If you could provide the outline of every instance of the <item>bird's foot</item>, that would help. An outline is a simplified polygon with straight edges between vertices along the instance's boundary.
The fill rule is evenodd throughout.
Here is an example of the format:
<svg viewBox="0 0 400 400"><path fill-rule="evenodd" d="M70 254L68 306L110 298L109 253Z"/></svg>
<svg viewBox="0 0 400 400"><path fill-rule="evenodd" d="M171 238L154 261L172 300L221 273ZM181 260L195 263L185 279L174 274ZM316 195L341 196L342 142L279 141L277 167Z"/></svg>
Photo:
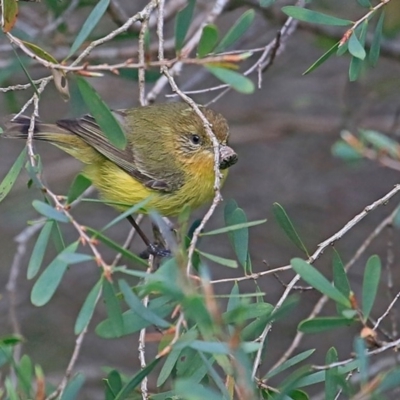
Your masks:
<svg viewBox="0 0 400 400"><path fill-rule="evenodd" d="M138 255L143 259L148 259L150 255L161 258L168 257L172 254L171 253L167 248L166 250L164 246L157 243L152 243L143 251Z"/></svg>

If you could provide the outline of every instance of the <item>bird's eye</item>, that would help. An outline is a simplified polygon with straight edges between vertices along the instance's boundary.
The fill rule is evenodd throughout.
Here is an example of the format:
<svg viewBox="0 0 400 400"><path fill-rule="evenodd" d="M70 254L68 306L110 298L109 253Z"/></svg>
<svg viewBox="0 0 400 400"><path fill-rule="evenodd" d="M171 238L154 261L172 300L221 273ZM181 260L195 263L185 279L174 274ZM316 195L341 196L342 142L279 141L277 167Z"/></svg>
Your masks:
<svg viewBox="0 0 400 400"><path fill-rule="evenodd" d="M198 145L201 143L201 139L199 135L195 134L192 134L190 138L193 144Z"/></svg>

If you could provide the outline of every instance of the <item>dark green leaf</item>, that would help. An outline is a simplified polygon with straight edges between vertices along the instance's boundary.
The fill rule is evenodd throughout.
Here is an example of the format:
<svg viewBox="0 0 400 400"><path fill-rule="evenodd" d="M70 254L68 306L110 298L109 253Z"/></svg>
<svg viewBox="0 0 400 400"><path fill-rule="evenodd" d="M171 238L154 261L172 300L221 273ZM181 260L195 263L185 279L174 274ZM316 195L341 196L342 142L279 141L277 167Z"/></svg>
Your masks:
<svg viewBox="0 0 400 400"><path fill-rule="evenodd" d="M386 373L385 374L378 388L376 393L382 393L389 390L396 388L398 389L400 380L400 368L397 368L393 370Z"/></svg>
<svg viewBox="0 0 400 400"><path fill-rule="evenodd" d="M364 60L361 59L353 56L351 59L349 71L349 80L352 81L356 81L358 78L361 72L364 65ZM363 24L361 26L361 31L359 39L361 46L364 46L366 37L368 24L368 20L365 20ZM352 34L358 34L358 30L357 30Z"/></svg>
<svg viewBox="0 0 400 400"><path fill-rule="evenodd" d="M76 335L80 334L87 326L91 319L94 312L95 307L102 288L102 279L100 279L94 286L91 290L86 298L78 315L75 325L74 331Z"/></svg>
<svg viewBox="0 0 400 400"><path fill-rule="evenodd" d="M33 365L31 359L25 353L21 358L18 368L17 377L18 375L18 387L23 389L29 399L31 396L32 398L31 389L33 373Z"/></svg>
<svg viewBox="0 0 400 400"><path fill-rule="evenodd" d="M128 382L121 390L117 395L114 400L123 400L127 399L130 394L142 381L146 376L148 376L161 359L161 357L157 357L159 358L156 358L152 361L144 368L133 377Z"/></svg>
<svg viewBox="0 0 400 400"><path fill-rule="evenodd" d="M202 33L197 49L197 54L199 58L204 57L212 52L216 45L218 40L218 29L214 24L210 24L203 27Z"/></svg>
<svg viewBox="0 0 400 400"><path fill-rule="evenodd" d="M175 30L175 50L179 53L182 48L189 28L192 20L194 9L196 4L196 0L188 0L188 3L186 7L180 11L178 13L176 17Z"/></svg>
<svg viewBox="0 0 400 400"><path fill-rule="evenodd" d="M28 80L31 86L38 98L40 98L40 94L28 71L19 55L14 46L12 48L16 58L17 58L18 61L20 66Z"/></svg>
<svg viewBox="0 0 400 400"><path fill-rule="evenodd" d="M26 155L26 149L24 148L3 180L0 184L0 202L5 198L10 191L14 184L24 164Z"/></svg>
<svg viewBox="0 0 400 400"><path fill-rule="evenodd" d="M48 204L38 200L34 200L32 203L33 207L41 214L46 217L52 220L65 223L69 222L69 217L60 211L57 210Z"/></svg>
<svg viewBox="0 0 400 400"><path fill-rule="evenodd" d="M218 256L207 253L197 250L197 253L206 258L216 263L232 268L237 268L238 266L237 262L236 260L228 259Z"/></svg>
<svg viewBox="0 0 400 400"><path fill-rule="evenodd" d="M268 220L266 219L262 219L264 220L250 221L252 222L239 223L227 226L226 227L213 230L212 231L202 232L200 236L204 236L215 235L234 231L250 227L259 225L264 223ZM227 219L224 220L227 221Z"/></svg>
<svg viewBox="0 0 400 400"><path fill-rule="evenodd" d="M175 388L174 392L178 395L180 399L193 400L205 400L203 399L212 400L226 400L221 393L214 390L198 383L194 383L192 379L180 379L175 382Z"/></svg>
<svg viewBox="0 0 400 400"><path fill-rule="evenodd" d="M112 249L120 253L129 260L133 261L141 265L146 266L147 266L147 262L135 254L126 249L125 249L117 243L107 237L94 229L89 227L86 227L87 231L93 234L94 235L94 239L98 239L107 246Z"/></svg>
<svg viewBox="0 0 400 400"><path fill-rule="evenodd" d="M344 266L340 257L339 253L334 249L333 258L333 279L334 285L346 298L350 298L350 293L351 291L350 286ZM336 305L338 314L341 314L346 308L338 302Z"/></svg>
<svg viewBox="0 0 400 400"><path fill-rule="evenodd" d="M115 370L111 370L108 375L106 379L103 379L104 384L105 382L106 388L106 400L114 400L114 399L118 392L120 392L123 386L122 385L122 380L121 376L119 372Z"/></svg>
<svg viewBox="0 0 400 400"><path fill-rule="evenodd" d="M303 361L313 354L315 351L315 349L312 349L305 351L287 360L283 363L274 369L267 373L263 379L268 379L276 375L297 364Z"/></svg>
<svg viewBox="0 0 400 400"><path fill-rule="evenodd" d="M110 142L112 144L118 148L123 149L125 148L127 141L124 133L120 125L106 104L90 84L82 77L77 77L77 84L85 103L98 124L105 135Z"/></svg>
<svg viewBox="0 0 400 400"><path fill-rule="evenodd" d="M354 31L353 32L350 37L348 43L348 49L351 55L362 60L364 60L366 56L366 52L362 44L361 44Z"/></svg>
<svg viewBox="0 0 400 400"><path fill-rule="evenodd" d="M325 400L335 400L337 395L337 386L336 382L337 382L336 378L338 370L336 366L335 368L330 368L325 371ZM326 365L329 365L338 361L338 355L336 349L332 346L328 351L326 355L325 362Z"/></svg>
<svg viewBox="0 0 400 400"><path fill-rule="evenodd" d="M337 328L350 326L350 325L357 320L353 319L349 319L344 317L319 317L314 319L303 320L298 326L298 330L304 333L317 333L327 331L331 331Z"/></svg>
<svg viewBox="0 0 400 400"><path fill-rule="evenodd" d="M304 72L303 71L303 75L307 75L309 73L313 71L317 68L327 60L335 53L339 46L339 43L341 42L337 42L326 52L320 57Z"/></svg>
<svg viewBox="0 0 400 400"><path fill-rule="evenodd" d="M63 392L61 398L60 396L60 400L74 400L78 398L79 397L77 397L85 381L85 377L82 373L77 373L68 383Z"/></svg>
<svg viewBox="0 0 400 400"><path fill-rule="evenodd" d="M83 175L82 174L78 174L75 178L72 184L69 189L67 197L67 203L70 204L75 201L78 197L82 195L85 191L87 189L91 186L91 181Z"/></svg>
<svg viewBox="0 0 400 400"><path fill-rule="evenodd" d="M308 252L305 246L300 238L284 208L278 203L273 203L273 212L276 219L279 225L284 231L290 240L301 250L308 256L309 256Z"/></svg>
<svg viewBox="0 0 400 400"><path fill-rule="evenodd" d="M173 348L171 352L169 353L161 370L158 377L156 386L158 387L162 386L171 375L171 374L180 355L182 350Z"/></svg>
<svg viewBox="0 0 400 400"><path fill-rule="evenodd" d="M379 58L382 39L382 34L383 26L385 15L384 11L382 11L375 29L374 35L370 49L368 57L369 57L369 62L371 66L376 66L377 63Z"/></svg>
<svg viewBox="0 0 400 400"><path fill-rule="evenodd" d="M143 304L137 296L133 292L128 284L123 280L119 280L119 285L120 289L124 296L126 302L133 312L138 314L142 318L147 321L155 325L165 329L170 327L170 323L165 320L145 306Z"/></svg>
<svg viewBox="0 0 400 400"><path fill-rule="evenodd" d="M368 356L366 347L364 341L361 337L356 337L354 341L354 350L356 354L357 359L359 363L359 367L360 379L362 383L363 384L367 384L369 375L368 370Z"/></svg>
<svg viewBox="0 0 400 400"><path fill-rule="evenodd" d="M107 311L108 318L110 319L114 334L115 337L119 337L123 335L124 327L122 314L120 302L116 295L116 293L113 286L107 279L103 279L103 295Z"/></svg>
<svg viewBox="0 0 400 400"><path fill-rule="evenodd" d="M292 6L286 6L282 8L283 12L289 16L302 21L307 22L326 25L341 26L348 26L353 24L353 22L349 20L346 20L338 18L300 7Z"/></svg>
<svg viewBox="0 0 400 400"><path fill-rule="evenodd" d="M331 299L343 305L348 308L351 308L351 304L349 299L347 298L336 288L316 269L311 265L305 261L299 258L295 258L291 260L291 264L295 272L301 276L301 278L317 290Z"/></svg>
<svg viewBox="0 0 400 400"><path fill-rule="evenodd" d="M254 84L251 80L239 73L226 68L216 67L208 65L204 66L208 70L220 80L225 83L229 85L234 89L240 93L249 94L254 92Z"/></svg>
<svg viewBox="0 0 400 400"><path fill-rule="evenodd" d="M215 54L223 51L234 43L243 36L252 23L254 19L255 15L255 11L253 9L249 9L241 15L228 32L223 38L215 49Z"/></svg>
<svg viewBox="0 0 400 400"><path fill-rule="evenodd" d="M44 225L39 235L32 252L29 262L27 270L27 278L30 279L34 278L37 274L41 266L50 236L54 223L53 221L49 220Z"/></svg>
<svg viewBox="0 0 400 400"><path fill-rule="evenodd" d="M364 321L367 321L370 313L374 304L379 285L381 273L381 263L380 258L376 255L369 257L367 262L364 274L362 290L362 310Z"/></svg>
<svg viewBox="0 0 400 400"><path fill-rule="evenodd" d="M76 52L89 36L92 31L98 23L106 11L109 5L110 0L99 0L87 18L77 36L76 37L74 42L71 47L70 51L67 58L69 58Z"/></svg>
<svg viewBox="0 0 400 400"><path fill-rule="evenodd" d="M58 258L65 253L71 253L75 252L79 244L78 241L71 244L62 251L48 266L43 272L34 285L32 289L31 296L31 301L34 305L38 306L42 306L46 304L52 297L60 283L65 272L68 266L68 264Z"/></svg>

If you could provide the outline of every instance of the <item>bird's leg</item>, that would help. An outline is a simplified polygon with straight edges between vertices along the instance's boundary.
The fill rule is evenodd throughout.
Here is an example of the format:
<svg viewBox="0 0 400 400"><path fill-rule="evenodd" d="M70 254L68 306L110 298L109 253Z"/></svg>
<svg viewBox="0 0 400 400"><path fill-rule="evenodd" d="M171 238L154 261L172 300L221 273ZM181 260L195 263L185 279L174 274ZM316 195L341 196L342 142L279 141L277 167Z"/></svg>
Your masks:
<svg viewBox="0 0 400 400"><path fill-rule="evenodd" d="M134 218L130 214L127 218L133 227L137 232L147 247L144 251L140 253L140 258L148 259L150 255L161 257L165 257L170 255L170 251L166 250L164 246L160 246L157 242L155 243L151 243L147 236L136 222Z"/></svg>

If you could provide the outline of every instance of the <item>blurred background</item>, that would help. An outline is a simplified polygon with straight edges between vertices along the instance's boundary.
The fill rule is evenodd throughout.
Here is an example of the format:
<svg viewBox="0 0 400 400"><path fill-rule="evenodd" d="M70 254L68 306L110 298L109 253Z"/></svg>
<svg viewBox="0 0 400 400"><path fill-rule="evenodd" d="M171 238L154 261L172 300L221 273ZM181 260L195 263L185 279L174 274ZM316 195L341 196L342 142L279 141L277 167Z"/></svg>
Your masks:
<svg viewBox="0 0 400 400"><path fill-rule="evenodd" d="M230 144L239 154L239 162L233 166L222 192L224 200L235 199L247 214L248 220L268 219L267 223L250 229L250 246L254 272L288 264L293 256L303 256L286 237L274 219L271 206L277 201L286 209L309 250L313 252L318 244L336 232L357 213L392 189L399 181L397 172L380 166L378 162L364 161L349 164L331 155L332 145L339 139L342 128L355 133L359 127L379 130L397 139L400 132L398 117L400 108L400 48L398 32L400 28L400 1L392 0L385 24L386 46L376 68L365 70L358 81L350 83L348 76L349 57L333 57L308 76L301 75L343 33L344 29L317 29L301 23L262 78L262 86L252 94L245 95L232 91L210 106L228 118L231 132ZM29 300L33 282L26 279L26 267L36 236L29 241L17 282L17 315L25 340L24 349L56 384L64 372L74 345L73 329L76 317L88 292L98 278L97 267L91 264L78 264L70 267L52 301L42 308L34 307ZM0 205L0 335L12 333L9 317L10 302L6 289L11 265L18 247L15 239L37 215L31 204L33 199L43 199L37 188L27 188L28 174L23 171L12 191ZM84 371L89 381L84 399L93 399L99 384L103 366L118 367L130 375L138 368L137 336L130 336L123 340L107 340L98 338L93 331L96 324L106 316L101 304L97 309L76 368ZM43 29L55 19L50 0L39 3L20 3L20 14L15 28L34 37L59 60L65 53L67 33L76 31L92 9L92 2L73 11L60 29L43 34ZM264 11L254 2L231 1L216 23L223 33L248 7L256 5L256 19L237 47L241 49L262 46L273 39L286 17L280 11L281 6L291 2L279 2ZM44 165L44 180L55 193L64 194L80 169L79 162L50 145L36 143L35 147ZM294 314L278 323L271 333L268 366L275 362L292 341L298 322L306 317L319 297L318 292L304 292ZM138 88L136 80L110 75L89 80L112 109L138 106ZM366 258L377 253L385 261L389 240L395 255L393 285L396 293L400 285L398 233L396 229L380 236L349 273L353 290L359 290ZM346 262L375 227L398 204L398 197L372 213L345 236L336 246ZM40 119L51 122L86 111L63 99L51 83L43 93L40 103ZM101 204L81 203L72 212L81 224L99 228L117 216L116 211ZM19 66L10 66L14 56L3 36L0 45L1 87L28 82ZM203 69L188 65L176 81L184 91L208 87L219 83ZM365 12L354 1L317 1L320 11L356 21ZM345 329L324 336L323 349L337 345L340 359L349 357L357 330ZM18 111L34 92L29 89L0 93L1 119ZM23 142L0 139L0 178L4 177L23 147ZM271 274L257 281L261 289L266 292L266 300L274 305L285 287ZM213 253L232 259L234 254L226 237L212 237ZM100 37L116 27L111 14L107 14L91 36ZM242 276L244 272L215 265L212 270L213 279ZM130 228L128 223L123 221L109 231L112 238L122 244ZM378 304L372 313L376 318L386 309L388 302L386 286L383 281ZM120 0L119 4L128 16L140 10L144 3ZM330 277L332 252L328 251L315 265ZM223 203L206 226L210 229L223 226ZM134 51L137 41L125 40L115 44L127 54ZM35 79L49 73L31 63L28 71ZM200 103L208 103L216 94L211 92L192 97ZM311 334L300 344L299 351L315 346ZM232 283L214 285L218 294L231 291ZM172 101L168 87L155 101L159 102ZM251 280L240 283L244 291L255 291L255 283ZM55 255L55 249L50 247L43 262L46 266ZM105 62L100 50L111 52L110 47L98 48L98 56L92 62ZM67 226L64 235L71 242L77 234ZM288 283L293 275L292 271L280 274L281 281ZM166 21L166 38L173 28L173 21ZM313 362L323 363L324 352L315 355ZM103 247L105 259L113 260L113 254ZM139 252L143 245L136 240L132 249ZM193 219L204 214L204 209L196 211ZM198 3L199 14L208 2ZM209 243L206 238L199 246L206 249ZM157 44L154 31L151 36L152 43ZM146 87L149 91L154 83L148 82ZM326 313L333 312L328 305Z"/></svg>

